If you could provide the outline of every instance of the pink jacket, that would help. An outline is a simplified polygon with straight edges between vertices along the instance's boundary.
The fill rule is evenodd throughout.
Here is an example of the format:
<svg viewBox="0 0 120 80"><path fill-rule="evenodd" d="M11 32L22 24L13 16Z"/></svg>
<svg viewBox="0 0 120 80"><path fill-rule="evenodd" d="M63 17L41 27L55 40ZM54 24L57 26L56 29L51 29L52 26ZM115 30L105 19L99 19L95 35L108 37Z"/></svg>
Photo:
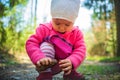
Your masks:
<svg viewBox="0 0 120 80"><path fill-rule="evenodd" d="M85 58L86 54L86 48L82 32L75 26L74 26L73 30L69 31L71 32L66 32L65 34L61 34L57 32L52 28L52 24L50 23L46 23L44 24L40 24L38 28L36 29L36 33L30 36L31 37L27 40L26 45L26 50L28 54L28 55L33 63L34 64L36 64L39 59L40 61L40 59L45 57L44 53L42 53L42 51L40 49L40 44L43 42L44 38L48 36L49 35L56 35L56 34L62 37L68 41L68 42L72 44L74 48L73 51L70 56L66 57L69 59L70 59L73 65L74 69L76 69L82 62Z"/></svg>

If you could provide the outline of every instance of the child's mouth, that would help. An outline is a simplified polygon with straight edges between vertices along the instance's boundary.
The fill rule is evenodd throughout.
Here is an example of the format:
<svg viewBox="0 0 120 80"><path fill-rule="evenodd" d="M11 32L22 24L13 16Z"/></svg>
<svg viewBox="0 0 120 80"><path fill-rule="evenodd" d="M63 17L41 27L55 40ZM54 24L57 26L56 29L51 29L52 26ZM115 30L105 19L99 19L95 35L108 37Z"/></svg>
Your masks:
<svg viewBox="0 0 120 80"><path fill-rule="evenodd" d="M63 34L66 32L59 32L57 33Z"/></svg>

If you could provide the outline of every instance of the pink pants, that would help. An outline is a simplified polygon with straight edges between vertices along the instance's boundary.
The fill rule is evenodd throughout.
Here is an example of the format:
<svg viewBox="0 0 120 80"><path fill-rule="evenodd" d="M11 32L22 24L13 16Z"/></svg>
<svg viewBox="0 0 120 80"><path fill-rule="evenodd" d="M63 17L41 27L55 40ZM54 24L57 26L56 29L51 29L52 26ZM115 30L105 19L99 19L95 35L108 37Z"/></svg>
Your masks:
<svg viewBox="0 0 120 80"><path fill-rule="evenodd" d="M40 73L38 77L37 76L37 80L52 80L52 76L56 74L61 72L61 70L58 65L58 64L53 67L51 72L46 72ZM68 75L63 75L63 80L85 80L84 76L77 72L75 71L77 70L72 70L70 74Z"/></svg>
<svg viewBox="0 0 120 80"><path fill-rule="evenodd" d="M61 70L58 64L56 65L53 67L52 67L50 72L46 72L46 71L39 73L39 77L38 75L37 80L52 80L52 76L56 74L61 72Z"/></svg>

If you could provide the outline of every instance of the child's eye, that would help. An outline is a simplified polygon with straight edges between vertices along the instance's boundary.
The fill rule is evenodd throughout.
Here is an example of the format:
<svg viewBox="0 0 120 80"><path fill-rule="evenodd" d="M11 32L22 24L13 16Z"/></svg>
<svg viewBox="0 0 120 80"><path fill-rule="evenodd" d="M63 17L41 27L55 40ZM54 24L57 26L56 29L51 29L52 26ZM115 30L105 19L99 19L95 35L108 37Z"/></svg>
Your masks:
<svg viewBox="0 0 120 80"><path fill-rule="evenodd" d="M60 25L60 23L56 23L56 25Z"/></svg>
<svg viewBox="0 0 120 80"><path fill-rule="evenodd" d="M65 26L71 26L69 24L65 24Z"/></svg>

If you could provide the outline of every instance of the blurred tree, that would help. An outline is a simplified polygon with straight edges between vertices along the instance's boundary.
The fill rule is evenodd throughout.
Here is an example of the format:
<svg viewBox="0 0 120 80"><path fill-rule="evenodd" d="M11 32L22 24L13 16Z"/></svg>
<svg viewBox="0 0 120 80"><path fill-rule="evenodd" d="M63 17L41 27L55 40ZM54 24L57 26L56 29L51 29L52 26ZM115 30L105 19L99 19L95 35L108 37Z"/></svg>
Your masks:
<svg viewBox="0 0 120 80"><path fill-rule="evenodd" d="M2 49L3 45L3 44L6 40L6 34L5 30L3 26L3 22L1 18L6 15L4 14L6 13L4 13L6 9L7 11L7 7L5 7L5 6L0 0L0 51Z"/></svg>
<svg viewBox="0 0 120 80"><path fill-rule="evenodd" d="M36 23L37 17L37 0L35 0L35 12L34 23L35 28L36 27Z"/></svg>
<svg viewBox="0 0 120 80"><path fill-rule="evenodd" d="M106 33L105 21L94 21L93 24L92 31L94 35L93 39L94 37L94 41L92 42L94 42L92 48L91 46L90 54L93 55L97 55L104 56L106 52L106 45L107 47L106 40L106 36L107 38Z"/></svg>
<svg viewBox="0 0 120 80"><path fill-rule="evenodd" d="M96 17L100 20L106 20L110 19L111 15L110 17L110 14L113 10L114 9L113 4L114 6L114 1L112 0L85 0L84 2L84 6L88 8L89 9L93 9L94 13L94 16L92 17L96 18Z"/></svg>
<svg viewBox="0 0 120 80"><path fill-rule="evenodd" d="M117 52L116 56L120 56L120 0L114 0L115 4L116 19L117 29Z"/></svg>
<svg viewBox="0 0 120 80"><path fill-rule="evenodd" d="M33 0L31 0L31 19L30 23L34 22L33 21L32 19L33 17L33 10L32 12L33 8Z"/></svg>
<svg viewBox="0 0 120 80"><path fill-rule="evenodd" d="M32 26L30 27L35 28L36 27L37 21L37 10L38 0L31 0L31 19L30 23Z"/></svg>
<svg viewBox="0 0 120 80"><path fill-rule="evenodd" d="M1 26L3 26L3 22L1 20L0 23L0 50L3 49L4 44L6 41L6 32L4 28Z"/></svg>
<svg viewBox="0 0 120 80"><path fill-rule="evenodd" d="M98 23L98 21L102 21L103 22L101 26L102 27L104 27L105 31L105 32L103 31L101 31L102 35L103 33L104 32L105 36L104 37L104 41L102 43L104 44L105 48L106 51L104 52L108 53L107 48L109 48L110 45L111 44L112 46L111 49L108 50L111 50L112 48L112 53L114 53L114 56L117 56L115 55L116 51L116 38L114 37L115 35L116 30L115 29L114 24L115 24L114 9L114 0L85 0L84 5L85 6L89 9L93 9L94 12L93 17L93 21L95 24L97 20ZM99 35L100 36L95 36L97 37L101 36ZM95 26L94 23L93 26ZM119 32L118 30L117 32ZM112 44L111 43L112 42Z"/></svg>
<svg viewBox="0 0 120 80"><path fill-rule="evenodd" d="M3 45L1 46L0 47L0 49L3 49L8 50L14 46L16 46L15 43L16 45L18 38L19 40L20 35L20 31L22 26L21 25L22 20L23 22L22 14L23 14L22 10L24 9L22 9L26 4L28 0L16 0L18 1L14 0L0 0L0 45Z"/></svg>

